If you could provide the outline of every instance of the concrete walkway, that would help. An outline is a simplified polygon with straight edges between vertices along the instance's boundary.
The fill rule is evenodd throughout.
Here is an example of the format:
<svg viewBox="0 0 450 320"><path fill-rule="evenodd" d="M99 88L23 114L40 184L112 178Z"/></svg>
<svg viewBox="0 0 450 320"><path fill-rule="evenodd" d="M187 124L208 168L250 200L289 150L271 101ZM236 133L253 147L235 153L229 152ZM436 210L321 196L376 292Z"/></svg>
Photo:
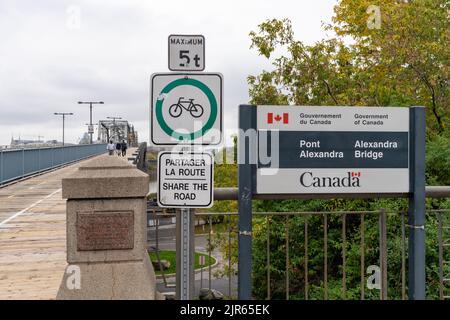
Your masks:
<svg viewBox="0 0 450 320"><path fill-rule="evenodd" d="M26 180L17 183L0 189L0 299L55 299L66 265L66 200L61 198L61 180L75 172L84 161L73 165ZM126 156L131 156L135 148L128 151Z"/></svg>

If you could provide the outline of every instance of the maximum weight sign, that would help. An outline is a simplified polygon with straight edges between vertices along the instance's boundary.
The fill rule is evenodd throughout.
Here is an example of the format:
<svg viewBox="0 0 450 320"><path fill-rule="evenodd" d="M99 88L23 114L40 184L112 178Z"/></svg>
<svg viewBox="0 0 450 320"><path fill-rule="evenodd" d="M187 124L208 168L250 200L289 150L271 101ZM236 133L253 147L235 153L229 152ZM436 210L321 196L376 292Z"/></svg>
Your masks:
<svg viewBox="0 0 450 320"><path fill-rule="evenodd" d="M222 103L223 79L221 73L157 73L152 75L151 80L151 142L156 145L216 145L221 143L222 137L222 116L223 112Z"/></svg>
<svg viewBox="0 0 450 320"><path fill-rule="evenodd" d="M203 71L205 67L205 39L203 35L170 35L168 39L169 66L169 70L174 71Z"/></svg>
<svg viewBox="0 0 450 320"><path fill-rule="evenodd" d="M158 154L158 194L157 198L159 206L164 207L202 208L210 208L213 204L213 157L211 153L203 152L188 152L184 153L163 151Z"/></svg>

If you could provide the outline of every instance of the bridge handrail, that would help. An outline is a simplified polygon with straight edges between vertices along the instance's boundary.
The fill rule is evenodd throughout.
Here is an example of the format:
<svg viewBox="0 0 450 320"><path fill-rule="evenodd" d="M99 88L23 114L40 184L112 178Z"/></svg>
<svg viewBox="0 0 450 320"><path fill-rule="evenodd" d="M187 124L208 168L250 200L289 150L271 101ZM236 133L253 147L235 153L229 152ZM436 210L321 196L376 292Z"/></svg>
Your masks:
<svg viewBox="0 0 450 320"><path fill-rule="evenodd" d="M139 146L137 152L137 154L134 160L133 159L133 164L136 165L136 168L142 171L147 173L148 171L146 157L147 148L147 144L146 142L142 142Z"/></svg>
<svg viewBox="0 0 450 320"><path fill-rule="evenodd" d="M0 186L28 176L44 172L77 161L106 152L106 144L87 144L83 145L75 145L37 148L5 149L0 149Z"/></svg>

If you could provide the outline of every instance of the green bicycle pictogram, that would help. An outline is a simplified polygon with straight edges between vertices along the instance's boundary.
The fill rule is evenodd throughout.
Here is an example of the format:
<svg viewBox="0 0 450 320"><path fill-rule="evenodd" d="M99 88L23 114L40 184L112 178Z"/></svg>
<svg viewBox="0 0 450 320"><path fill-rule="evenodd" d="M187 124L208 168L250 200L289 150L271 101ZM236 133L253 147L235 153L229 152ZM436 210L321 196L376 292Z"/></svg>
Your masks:
<svg viewBox="0 0 450 320"><path fill-rule="evenodd" d="M206 132L212 128L216 120L218 111L217 108L217 101L213 93L208 86L198 80L189 78L181 78L173 81L164 87L160 93L160 96L165 96L172 90L177 87L185 85L195 87L202 91L207 96L211 109L209 118L201 129L190 133L186 133L178 132L170 127L165 120L163 114L163 109L164 99L157 99L155 106L155 110L156 118L160 126L165 133L170 136L181 141L182 140L194 140L203 136Z"/></svg>

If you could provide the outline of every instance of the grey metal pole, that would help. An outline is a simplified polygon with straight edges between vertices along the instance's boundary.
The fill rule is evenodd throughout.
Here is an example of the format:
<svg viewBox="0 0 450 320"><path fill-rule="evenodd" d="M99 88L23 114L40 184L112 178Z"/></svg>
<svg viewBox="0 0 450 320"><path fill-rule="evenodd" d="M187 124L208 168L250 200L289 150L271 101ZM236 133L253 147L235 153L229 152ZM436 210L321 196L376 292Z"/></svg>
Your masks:
<svg viewBox="0 0 450 320"><path fill-rule="evenodd" d="M62 144L63 148L65 144L65 116L68 115L73 115L73 113L59 113L55 112L54 115L60 115L62 116L63 124L62 142Z"/></svg>
<svg viewBox="0 0 450 320"><path fill-rule="evenodd" d="M3 184L4 177L3 173L4 169L3 170L4 166L4 151L2 147L1 152L1 158L0 165L1 163L0 172L0 185Z"/></svg>
<svg viewBox="0 0 450 320"><path fill-rule="evenodd" d="M63 116L63 128L62 143L63 148L65 144L65 133L64 135L65 127L65 114L61 115Z"/></svg>
<svg viewBox="0 0 450 320"><path fill-rule="evenodd" d="M176 223L177 235L176 262L176 296L178 300L189 300L193 298L194 294L194 227L193 210L183 208L177 212L177 219Z"/></svg>
<svg viewBox="0 0 450 320"><path fill-rule="evenodd" d="M25 149L26 148L22 147L22 177L24 176L25 170Z"/></svg>
<svg viewBox="0 0 450 320"><path fill-rule="evenodd" d="M256 127L256 107L249 105L239 105L239 125L238 148L238 209L239 213L238 218L238 226L239 230L238 237L238 299L243 300L249 300L252 296L252 204L254 171L256 170L256 165L251 163L251 159L256 154L250 154L256 151L256 134L251 133ZM246 136L250 137L247 146L246 142Z"/></svg>
<svg viewBox="0 0 450 320"><path fill-rule="evenodd" d="M388 285L387 278L387 223L386 210L381 208L379 215L379 245L380 267L381 277L380 281L381 283L380 296L380 300L387 300Z"/></svg>
<svg viewBox="0 0 450 320"><path fill-rule="evenodd" d="M425 107L410 107L410 185L408 222L409 232L409 247L408 294L410 300L423 300L426 298L425 275L425 133L426 128L425 117Z"/></svg>
<svg viewBox="0 0 450 320"><path fill-rule="evenodd" d="M92 127L92 101L90 104L90 127ZM93 134L92 132L88 133L90 134L90 144L94 143L93 142Z"/></svg>

